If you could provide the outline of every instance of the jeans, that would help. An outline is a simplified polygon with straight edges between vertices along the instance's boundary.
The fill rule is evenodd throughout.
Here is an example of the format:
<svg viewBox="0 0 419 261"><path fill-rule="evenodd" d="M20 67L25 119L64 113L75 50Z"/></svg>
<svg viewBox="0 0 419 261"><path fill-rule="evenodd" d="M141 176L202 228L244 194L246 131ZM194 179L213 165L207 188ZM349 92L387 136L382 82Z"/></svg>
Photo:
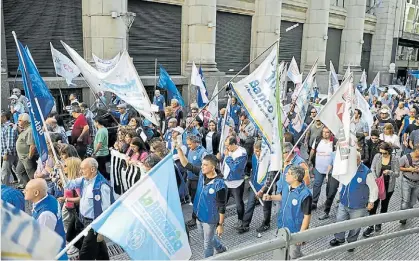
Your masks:
<svg viewBox="0 0 419 261"><path fill-rule="evenodd" d="M255 195L253 191L250 191L249 194L247 205L243 220L243 227L249 227L250 224L252 219L254 210L256 205L256 203L258 200ZM265 225L269 226L270 224L271 219L272 201L263 201L264 207L263 205L263 210L264 216L263 225Z"/></svg>
<svg viewBox="0 0 419 261"><path fill-rule="evenodd" d="M238 220L244 221L243 220L245 208L244 207L243 195L244 193L245 182L243 182L239 187L235 188L228 188L228 192L226 201L227 203L231 195L232 196L233 196L235 200L237 211L238 216Z"/></svg>
<svg viewBox="0 0 419 261"><path fill-rule="evenodd" d="M219 238L215 233L216 232L217 224L210 224L201 222L197 219L197 227L199 235L200 235L204 242L204 258L208 258L214 254L214 247L217 251L221 251L225 249Z"/></svg>
<svg viewBox="0 0 419 261"><path fill-rule="evenodd" d="M326 196L327 198L325 204L325 213L329 213L335 197L337 193L339 186L339 182L330 174L328 174L328 179L326 187ZM317 204L319 197L320 197L321 189L326 174L323 174L317 171L317 169L313 168L314 177L315 179L313 187L313 204Z"/></svg>
<svg viewBox="0 0 419 261"><path fill-rule="evenodd" d="M414 206L419 195L419 182L415 183L408 180L403 176L401 179L401 210L410 209Z"/></svg>
<svg viewBox="0 0 419 261"><path fill-rule="evenodd" d="M343 205L344 204L339 204L338 210L337 213L337 222L353 219L362 217L367 216L368 213L366 208L354 209L352 209ZM360 232L361 228L357 228L357 229L350 230L347 237L347 242L349 243L357 241L358 236ZM346 231L334 234L335 238L340 242L344 242L345 240L345 235Z"/></svg>
<svg viewBox="0 0 419 261"><path fill-rule="evenodd" d="M8 155L7 158L7 160L3 160L2 165L2 171L1 180L2 184L4 184L8 186L10 185L10 181L12 174L13 176L12 170L12 166L16 163L17 159L17 156L12 155Z"/></svg>
<svg viewBox="0 0 419 261"><path fill-rule="evenodd" d="M21 160L20 158L16 167L16 175L18 176L20 184L26 186L29 180L34 178L34 174L36 169L36 164L33 159L23 158Z"/></svg>

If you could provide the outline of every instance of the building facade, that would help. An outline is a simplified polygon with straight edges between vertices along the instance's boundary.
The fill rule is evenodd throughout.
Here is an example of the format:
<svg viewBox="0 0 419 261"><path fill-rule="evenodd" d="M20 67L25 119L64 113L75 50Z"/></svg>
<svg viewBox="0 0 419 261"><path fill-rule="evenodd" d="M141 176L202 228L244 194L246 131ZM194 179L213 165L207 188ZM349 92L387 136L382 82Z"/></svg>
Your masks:
<svg viewBox="0 0 419 261"><path fill-rule="evenodd" d="M78 93L84 101L94 101L89 89L81 78L75 81L78 87L67 87L65 81L55 76L49 48L49 41L57 49L66 54L59 41L63 40L84 56L87 61L92 61L92 53L103 59L111 59L119 52L128 49L137 70L149 94L152 95L156 79L156 62L166 68L188 103L195 101L195 90L188 87L192 62L202 66L210 96L216 83L222 86L250 62L261 55L234 80L239 79L253 70L263 61L266 49L280 37L280 59L289 62L294 56L305 75L318 58L317 82L322 92L326 92L330 60L341 76L349 65L353 71L357 82L363 69L367 71L370 83L377 72L381 72L381 84L389 84L392 76L389 71L390 64L395 62L397 75L403 75L403 70L419 68L419 28L416 24L419 13L418 0L146 0L75 0L71 1L43 0L32 1L30 5L25 1L2 0L2 108L12 86L21 86L21 80L16 76L18 64L15 45L10 31L15 31L22 42L29 46L39 69L54 95L58 97L58 86L62 89L65 97L72 92ZM127 26L134 17L132 27Z"/></svg>

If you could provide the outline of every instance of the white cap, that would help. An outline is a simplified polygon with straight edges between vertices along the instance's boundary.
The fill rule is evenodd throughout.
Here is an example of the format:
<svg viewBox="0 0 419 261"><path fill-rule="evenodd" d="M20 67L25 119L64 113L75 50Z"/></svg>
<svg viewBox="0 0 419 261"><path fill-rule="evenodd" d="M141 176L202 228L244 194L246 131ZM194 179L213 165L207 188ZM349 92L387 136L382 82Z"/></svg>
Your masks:
<svg viewBox="0 0 419 261"><path fill-rule="evenodd" d="M7 99L14 99L18 100L18 97L16 95L12 95Z"/></svg>
<svg viewBox="0 0 419 261"><path fill-rule="evenodd" d="M175 131L181 134L183 134L184 130L182 127L176 126L178 127L173 128L173 131Z"/></svg>

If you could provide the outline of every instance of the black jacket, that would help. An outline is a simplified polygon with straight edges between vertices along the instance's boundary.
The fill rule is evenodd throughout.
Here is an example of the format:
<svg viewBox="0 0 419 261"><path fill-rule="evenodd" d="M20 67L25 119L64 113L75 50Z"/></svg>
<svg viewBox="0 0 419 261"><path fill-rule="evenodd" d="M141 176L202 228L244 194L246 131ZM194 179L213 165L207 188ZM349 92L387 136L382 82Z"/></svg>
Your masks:
<svg viewBox="0 0 419 261"><path fill-rule="evenodd" d="M221 133L217 132L215 132L212 137L212 141L213 155L217 155L218 151L219 153L219 148ZM206 137L209 131L207 131L204 136L202 140L202 146L205 148L207 148L206 139Z"/></svg>

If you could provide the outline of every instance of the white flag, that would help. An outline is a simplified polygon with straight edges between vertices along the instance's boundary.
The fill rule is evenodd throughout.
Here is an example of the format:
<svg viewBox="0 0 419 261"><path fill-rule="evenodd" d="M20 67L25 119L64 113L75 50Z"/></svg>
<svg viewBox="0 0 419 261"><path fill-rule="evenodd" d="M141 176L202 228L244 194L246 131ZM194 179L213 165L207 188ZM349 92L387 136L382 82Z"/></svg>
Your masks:
<svg viewBox="0 0 419 261"><path fill-rule="evenodd" d="M260 156L258 159L258 165L257 180L260 185L262 181L263 181L267 174L267 173L269 170L271 159L270 154L271 156L271 151L267 143L266 144L266 140L262 139L261 145L262 143Z"/></svg>
<svg viewBox="0 0 419 261"><path fill-rule="evenodd" d="M59 252L61 248L63 239L55 232L40 224L29 215L5 201L1 200L2 207L1 212L2 229L1 234L1 260L27 260L31 259L36 260L55 260L55 257Z"/></svg>
<svg viewBox="0 0 419 261"><path fill-rule="evenodd" d="M278 123L275 121L276 109L276 103L275 92L277 76L277 49L275 47L262 63L252 73L237 83L232 83L233 90L249 114L249 118L261 132L269 144L272 142L273 125Z"/></svg>
<svg viewBox="0 0 419 261"><path fill-rule="evenodd" d="M332 61L330 61L330 65L329 80L328 98L329 101L330 99L339 86L339 83L337 75L334 67Z"/></svg>
<svg viewBox="0 0 419 261"><path fill-rule="evenodd" d="M107 73L102 73L98 71L89 64L74 50L65 43L61 41L63 45L72 58L80 69L85 79L96 92L103 91L108 91L116 94L120 98L130 105L142 115L149 120L155 125L158 126L158 122L154 113L155 109L152 105L139 76L127 51L124 52L116 66Z"/></svg>
<svg viewBox="0 0 419 261"><path fill-rule="evenodd" d="M94 54L92 52L92 56L96 66L96 69L100 72L107 72L114 68L118 62L120 58L120 54L118 51L118 54L113 58L109 60L101 59Z"/></svg>
<svg viewBox="0 0 419 261"><path fill-rule="evenodd" d="M370 133L374 122L374 118L371 112L370 107L368 103L360 92L356 89L355 92L355 104L358 109L361 110L362 114L362 116L361 120L365 121L367 124L369 128L369 135Z"/></svg>
<svg viewBox="0 0 419 261"><path fill-rule="evenodd" d="M287 98L287 92L288 90L287 85L288 81L287 72L288 71L287 68L286 64L284 64L283 70L280 77L280 82L281 86L284 86L280 89L281 93L281 100L283 106Z"/></svg>
<svg viewBox="0 0 419 261"><path fill-rule="evenodd" d="M224 152L224 144L226 139L229 135L230 126L229 125L230 112L231 98L229 98L227 102L226 108L224 116L222 120L221 127L221 133L220 138L219 151L222 156Z"/></svg>
<svg viewBox="0 0 419 261"><path fill-rule="evenodd" d="M360 81L362 88L363 93L368 87L367 84L367 76L365 70L363 70L363 72L361 76Z"/></svg>
<svg viewBox="0 0 419 261"><path fill-rule="evenodd" d="M347 69L344 75L343 80L344 81L349 77L351 73L350 69L350 65L348 65Z"/></svg>
<svg viewBox="0 0 419 261"><path fill-rule="evenodd" d="M206 89L201 77L201 76L199 73L199 71L194 62L193 63L192 67L191 80L191 84L197 86L200 90L201 98L203 103L206 104L209 102L208 98L206 95Z"/></svg>
<svg viewBox="0 0 419 261"><path fill-rule="evenodd" d="M290 80L294 82L294 84L301 84L302 82L302 74L300 74L298 66L296 61L294 57L293 57L289 67L288 70L287 74Z"/></svg>
<svg viewBox="0 0 419 261"><path fill-rule="evenodd" d="M312 89L315 78L315 76L317 69L317 59L306 78L301 86L299 93L297 94L297 98L295 104L295 110L294 108L295 116L293 120L292 118L292 126L295 131L300 132L302 130L309 103L308 104L310 94Z"/></svg>
<svg viewBox="0 0 419 261"><path fill-rule="evenodd" d="M56 73L58 75L62 76L66 81L68 85L68 86L73 85L72 80L80 74L80 70L79 69L70 59L60 52L53 47L52 43L50 43L52 57Z"/></svg>
<svg viewBox="0 0 419 261"><path fill-rule="evenodd" d="M211 102L208 105L208 111L210 112L211 116L212 119L216 119L218 114L218 97L217 92L218 94L218 81L213 91L212 98Z"/></svg>

